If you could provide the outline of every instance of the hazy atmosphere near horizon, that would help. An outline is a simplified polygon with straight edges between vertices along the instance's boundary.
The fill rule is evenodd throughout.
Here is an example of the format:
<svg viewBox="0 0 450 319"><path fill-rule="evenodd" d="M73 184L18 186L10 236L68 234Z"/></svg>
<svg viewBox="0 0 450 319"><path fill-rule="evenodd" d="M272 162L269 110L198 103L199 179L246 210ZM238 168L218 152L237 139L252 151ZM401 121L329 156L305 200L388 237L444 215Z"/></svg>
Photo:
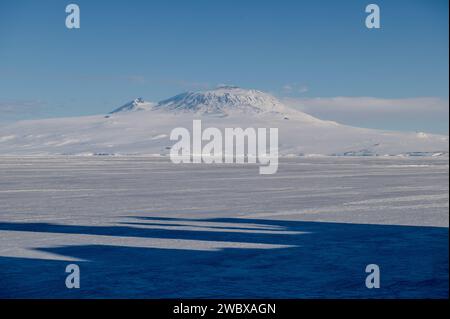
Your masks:
<svg viewBox="0 0 450 319"><path fill-rule="evenodd" d="M449 288L449 2L444 0L263 0L164 0L64 1L0 0L0 299L81 298L148 299L165 314L193 313L211 319L217 309L200 307L206 300L257 299L254 315L263 312L266 300L287 299L297 308L299 299L448 299ZM199 307L186 310L158 303L161 298L175 302L188 298Z"/></svg>

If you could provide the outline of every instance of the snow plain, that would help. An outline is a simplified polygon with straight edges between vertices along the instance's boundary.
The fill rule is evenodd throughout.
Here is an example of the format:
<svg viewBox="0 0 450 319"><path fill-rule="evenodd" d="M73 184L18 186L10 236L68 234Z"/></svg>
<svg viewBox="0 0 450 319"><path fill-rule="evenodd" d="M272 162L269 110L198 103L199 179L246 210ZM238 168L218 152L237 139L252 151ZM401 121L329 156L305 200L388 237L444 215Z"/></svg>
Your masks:
<svg viewBox="0 0 450 319"><path fill-rule="evenodd" d="M203 92L187 92L154 104L137 99L105 115L17 122L0 128L0 298L27 298L180 298L199 297L222 298L448 298L448 264L449 188L448 137L420 132L392 132L351 127L319 119L285 106L274 97L263 92L226 86ZM217 164L172 164L167 156L174 141L169 140L171 130L177 127L191 128L195 119L201 119L204 127L279 128L280 165L277 174L261 176L257 165ZM65 288L65 266L75 262L81 267L81 289L72 290ZM365 266L374 263L381 267L381 289L365 288Z"/></svg>
<svg viewBox="0 0 450 319"><path fill-rule="evenodd" d="M104 298L119 297L136 298L199 297L224 298L448 298L449 158L353 157L281 158L278 174L261 177L256 165L237 165L173 164L165 157L56 156L44 157L0 157L0 297L13 298ZM365 265L373 263L380 265L382 288L369 290L365 286ZM75 262L81 267L81 288L69 290L65 286L65 266Z"/></svg>

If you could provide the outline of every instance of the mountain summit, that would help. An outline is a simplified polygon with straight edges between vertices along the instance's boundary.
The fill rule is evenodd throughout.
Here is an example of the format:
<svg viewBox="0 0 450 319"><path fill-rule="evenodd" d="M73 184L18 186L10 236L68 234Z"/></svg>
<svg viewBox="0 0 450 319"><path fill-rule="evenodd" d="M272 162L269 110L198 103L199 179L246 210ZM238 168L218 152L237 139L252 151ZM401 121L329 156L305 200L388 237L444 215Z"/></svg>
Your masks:
<svg viewBox="0 0 450 319"><path fill-rule="evenodd" d="M215 89L196 92L186 92L159 102L154 109L177 111L185 111L206 114L213 114L226 115L233 112L252 113L264 113L269 112L282 113L286 111L286 107L274 97L266 93L256 90L250 90L244 89L234 86L220 86Z"/></svg>

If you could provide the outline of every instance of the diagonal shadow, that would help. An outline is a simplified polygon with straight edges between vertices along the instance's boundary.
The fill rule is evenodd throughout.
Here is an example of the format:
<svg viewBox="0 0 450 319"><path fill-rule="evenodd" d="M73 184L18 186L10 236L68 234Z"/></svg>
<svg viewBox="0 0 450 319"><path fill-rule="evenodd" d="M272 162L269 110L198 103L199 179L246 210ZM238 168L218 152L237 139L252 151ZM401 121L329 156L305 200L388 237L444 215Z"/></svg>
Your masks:
<svg viewBox="0 0 450 319"><path fill-rule="evenodd" d="M125 247L109 245L84 245L41 248L42 251L83 259L89 262L78 262L82 272L82 288L78 290L67 290L64 285L65 276L64 269L69 262L19 258L0 257L0 297L13 298L23 297L40 298L44 297L61 298L185 298L200 297L223 298L448 298L448 228L392 226L229 218L189 219L136 216L136 220L148 221L151 228L155 222L178 222L227 223L242 226L247 224L280 227L280 233L245 233L227 232L227 227L213 231L204 230L152 229L127 226L90 226L60 225L44 223L0 223L0 230L55 233L182 239L291 245L287 248L268 249L228 248L217 251L198 251L175 249ZM375 263L380 266L382 274L381 280L382 288L369 290L365 286L365 265ZM282 230L298 232L298 234L283 234Z"/></svg>
<svg viewBox="0 0 450 319"><path fill-rule="evenodd" d="M267 231L269 230L275 232L281 232L285 229L275 228L267 228L245 227L219 226L207 225L184 224L180 223L162 223L140 222L119 222L118 224L130 226L142 226L175 227L187 227L198 228L199 230L204 229L217 229L227 231L227 230L246 231ZM192 221L193 223L198 222L198 220Z"/></svg>
<svg viewBox="0 0 450 319"><path fill-rule="evenodd" d="M96 226L68 225L44 223L16 223L2 222L0 225L0 230L48 233L93 235L126 237L158 238L161 239L180 239L191 240L214 241L254 243L261 243L280 244L289 240L285 237L294 235L282 233L269 237L265 234L261 233L233 232L226 232L225 230L221 232L204 230L183 230L171 229L171 230L156 228L140 228L128 226Z"/></svg>

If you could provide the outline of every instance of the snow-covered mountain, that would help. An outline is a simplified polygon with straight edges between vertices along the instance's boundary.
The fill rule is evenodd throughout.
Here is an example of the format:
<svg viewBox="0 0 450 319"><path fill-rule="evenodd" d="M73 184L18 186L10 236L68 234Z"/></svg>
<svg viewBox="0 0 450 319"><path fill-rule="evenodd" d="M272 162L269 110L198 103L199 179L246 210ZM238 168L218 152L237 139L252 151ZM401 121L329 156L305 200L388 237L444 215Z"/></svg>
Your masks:
<svg viewBox="0 0 450 319"><path fill-rule="evenodd" d="M171 129L178 127L192 128L193 119L201 119L203 127L215 127L222 129L229 127L253 128L266 127L277 127L279 131L279 147L280 155L309 155L313 154L332 155L448 155L448 136L421 133L393 132L351 127L328 121L321 120L286 106L270 94L255 90L248 90L231 86L223 86L212 90L183 93L157 103L146 102L140 97L118 108L106 115L26 121L22 121L0 128L0 155L34 155L57 154L85 155L100 154L122 154L163 155L168 154L174 142L169 140Z"/></svg>
<svg viewBox="0 0 450 319"><path fill-rule="evenodd" d="M247 90L234 86L219 86L218 88L211 90L196 92L185 92L157 103L146 102L141 98L136 99L114 110L110 114L133 111L150 110L157 110L175 113L191 113L201 116L205 115L223 117L237 113L252 115L267 113L275 115L294 115L310 121L321 121L304 113L288 108L272 95L256 90Z"/></svg>

